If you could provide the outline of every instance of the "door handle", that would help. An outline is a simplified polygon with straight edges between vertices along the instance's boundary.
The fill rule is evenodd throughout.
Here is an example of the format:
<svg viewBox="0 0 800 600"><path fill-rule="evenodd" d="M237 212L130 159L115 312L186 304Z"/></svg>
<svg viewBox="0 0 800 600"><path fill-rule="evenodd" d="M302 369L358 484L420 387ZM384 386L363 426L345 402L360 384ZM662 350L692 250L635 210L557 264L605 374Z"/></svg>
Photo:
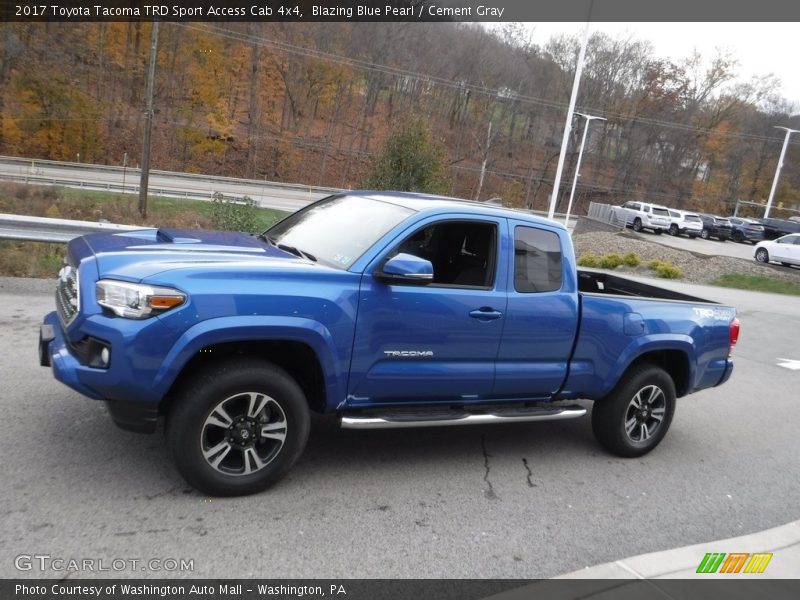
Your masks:
<svg viewBox="0 0 800 600"><path fill-rule="evenodd" d="M490 307L483 307L480 309L474 310L469 313L470 317L478 319L479 321L486 322L498 319L502 317L502 313L493 309Z"/></svg>

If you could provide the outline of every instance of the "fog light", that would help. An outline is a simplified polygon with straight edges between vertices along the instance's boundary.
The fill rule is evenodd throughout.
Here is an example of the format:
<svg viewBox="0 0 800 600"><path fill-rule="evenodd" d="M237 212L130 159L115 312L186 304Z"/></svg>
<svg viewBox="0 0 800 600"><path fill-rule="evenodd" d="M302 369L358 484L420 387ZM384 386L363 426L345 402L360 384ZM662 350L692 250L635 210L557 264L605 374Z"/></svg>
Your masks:
<svg viewBox="0 0 800 600"><path fill-rule="evenodd" d="M103 367L107 367L109 363L110 359L110 353L108 348L104 347L101 351L100 354L100 360Z"/></svg>

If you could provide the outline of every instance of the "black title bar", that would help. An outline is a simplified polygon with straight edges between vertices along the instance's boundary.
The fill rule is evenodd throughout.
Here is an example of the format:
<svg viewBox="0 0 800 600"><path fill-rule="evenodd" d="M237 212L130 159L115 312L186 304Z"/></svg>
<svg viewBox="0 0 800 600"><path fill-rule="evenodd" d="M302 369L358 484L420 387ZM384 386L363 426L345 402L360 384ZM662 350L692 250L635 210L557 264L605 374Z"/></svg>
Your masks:
<svg viewBox="0 0 800 600"><path fill-rule="evenodd" d="M0 0L0 22L65 22L150 21L155 20L177 22L199 21L216 22L233 21L340 22L349 21L372 22L384 21L401 22L461 21L470 22L551 22L555 21L634 22L741 22L800 21L800 3L786 0L608 0L295 0L167 0L160 2L135 0Z"/></svg>

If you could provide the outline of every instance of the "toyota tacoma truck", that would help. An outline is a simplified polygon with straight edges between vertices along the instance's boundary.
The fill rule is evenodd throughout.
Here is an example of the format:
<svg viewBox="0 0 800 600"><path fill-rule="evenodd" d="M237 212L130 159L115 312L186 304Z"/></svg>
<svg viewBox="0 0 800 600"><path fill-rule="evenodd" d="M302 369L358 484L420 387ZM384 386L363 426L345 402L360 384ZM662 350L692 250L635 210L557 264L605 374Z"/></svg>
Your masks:
<svg viewBox="0 0 800 600"><path fill-rule="evenodd" d="M677 398L724 383L732 373L731 353L740 328L733 308L604 273L577 270L570 235L562 225L518 210L414 193L348 192L327 197L285 218L260 236L234 232L156 229L86 235L70 241L55 292L56 310L45 316L39 343L40 360L60 381L89 398L104 401L115 424L127 430L152 433L163 416L169 449L180 474L197 489L215 496L260 492L284 476L301 455L309 435L310 412L338 414L342 427L358 429L500 423L576 418L588 412L579 399L594 400L591 417L595 437L610 452L625 457L641 456L659 445L671 424Z"/></svg>

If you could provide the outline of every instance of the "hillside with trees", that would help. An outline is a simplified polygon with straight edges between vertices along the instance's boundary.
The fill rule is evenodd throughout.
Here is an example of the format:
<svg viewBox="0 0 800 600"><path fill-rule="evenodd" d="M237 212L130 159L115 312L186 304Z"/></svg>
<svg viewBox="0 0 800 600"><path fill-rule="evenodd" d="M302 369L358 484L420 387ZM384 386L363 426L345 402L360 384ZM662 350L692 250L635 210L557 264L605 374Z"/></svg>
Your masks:
<svg viewBox="0 0 800 600"><path fill-rule="evenodd" d="M473 24L443 23L163 23L160 27L152 153L153 168L348 188L375 182L373 163L382 156L393 133L417 127L442 165L434 180L437 191L469 198L502 197L506 204L544 209L549 202L578 49L576 38L555 38L542 47L528 43L522 26L510 24L493 33ZM768 78L748 83L735 83L736 65L724 55L705 62L699 56L680 65L656 58L648 42L596 34L590 41L578 105L579 110L608 119L592 123L576 196L577 211L582 212L590 200L614 203L633 198L727 214L735 200L764 201L768 195L783 137L774 125L800 126L789 119L792 107L780 97L776 83ZM134 166L141 155L144 94L152 24L151 23L3 24L0 42L0 154L121 165L125 154ZM796 207L800 202L800 150L791 144L775 206ZM562 184L568 194L583 122L577 121Z"/></svg>

